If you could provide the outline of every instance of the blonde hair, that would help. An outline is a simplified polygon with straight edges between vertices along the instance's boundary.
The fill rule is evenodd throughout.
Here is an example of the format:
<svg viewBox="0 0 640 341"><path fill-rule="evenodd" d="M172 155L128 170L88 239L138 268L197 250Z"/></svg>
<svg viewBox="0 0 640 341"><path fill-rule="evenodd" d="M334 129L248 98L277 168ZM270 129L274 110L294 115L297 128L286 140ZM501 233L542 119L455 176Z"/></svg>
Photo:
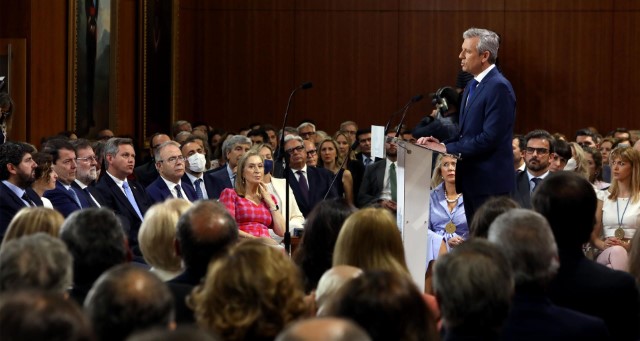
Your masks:
<svg viewBox="0 0 640 341"><path fill-rule="evenodd" d="M439 154L436 160L436 162L431 180L431 189L435 189L438 185L444 182L442 175L441 167L442 165L442 161L444 157L452 157L444 154Z"/></svg>
<svg viewBox="0 0 640 341"><path fill-rule="evenodd" d="M336 156L334 160L334 165L335 167L339 167L343 161L345 159L344 158L340 156L340 152L339 151L337 142L333 139L333 138L329 137L324 139L318 144L317 148L317 152L319 156L318 159L318 167L321 168L325 168L325 166L324 162L320 156L322 145L326 143L331 143L335 150ZM333 170L329 170L332 172L333 174Z"/></svg>
<svg viewBox="0 0 640 341"><path fill-rule="evenodd" d="M610 152L610 160L612 161L618 158L625 162L631 163L631 179L630 184L631 196L630 200L634 203L640 200L640 152L630 147L617 147ZM609 189L610 195L607 197L612 200L616 200L619 194L619 185L617 180L612 177L611 180L611 185Z"/></svg>
<svg viewBox="0 0 640 341"><path fill-rule="evenodd" d="M585 179L589 180L589 175L588 162L586 158L585 153L582 147L578 143L574 142L569 142L573 152L573 157L576 162L576 167L573 171L584 177Z"/></svg>
<svg viewBox="0 0 640 341"><path fill-rule="evenodd" d="M1 244L3 245L10 240L40 232L48 234L54 237L59 237L59 233L64 220L64 218L61 213L53 209L44 207L24 207L18 211L9 224Z"/></svg>
<svg viewBox="0 0 640 341"><path fill-rule="evenodd" d="M172 199L153 205L146 213L138 233L138 237L139 245L145 260L148 264L155 268L168 271L179 271L181 268L181 258L174 252L174 240L176 235L177 223L180 216L193 205L189 201L182 199Z"/></svg>
<svg viewBox="0 0 640 341"><path fill-rule="evenodd" d="M255 240L248 240L238 244L225 256L213 261L209 266L205 282L195 288L187 300L188 305L194 310L196 321L201 328L214 331L227 340L260 340L273 339L289 323L304 315L307 310L304 301L304 295L300 275L295 265L278 249Z"/></svg>
<svg viewBox="0 0 640 341"><path fill-rule="evenodd" d="M360 268L364 271L373 270L384 270L405 275L409 273L405 258L401 236L394 217L387 209L379 208L365 208L351 215L344 223L338 236L333 255L333 266L342 265L350 265Z"/></svg>
<svg viewBox="0 0 640 341"><path fill-rule="evenodd" d="M350 143L351 145L353 142L347 134L343 131L338 131L334 134L333 138L336 142L337 144L337 140L338 136L342 136L346 138L346 140L349 145L349 150L347 156L349 161L354 160L356 160L356 156L355 150L351 149ZM348 163L345 163L345 168L347 167Z"/></svg>
<svg viewBox="0 0 640 341"><path fill-rule="evenodd" d="M244 197L246 194L246 189L245 180L243 176L245 165L248 159L253 156L256 156L260 158L263 163L264 158L260 155L258 151L253 149L251 149L245 153L239 161L237 166L235 186L233 187L238 195Z"/></svg>

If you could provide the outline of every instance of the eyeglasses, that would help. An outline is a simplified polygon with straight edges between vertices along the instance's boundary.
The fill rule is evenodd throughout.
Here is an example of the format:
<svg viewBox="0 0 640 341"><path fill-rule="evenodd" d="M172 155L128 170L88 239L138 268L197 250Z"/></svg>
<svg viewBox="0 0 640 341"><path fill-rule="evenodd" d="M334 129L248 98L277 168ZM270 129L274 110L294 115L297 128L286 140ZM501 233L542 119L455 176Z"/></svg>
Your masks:
<svg viewBox="0 0 640 341"><path fill-rule="evenodd" d="M549 149L544 148L540 148L526 147L526 149L525 149L527 154L534 154L534 152L538 154L539 155L545 155L549 153Z"/></svg>
<svg viewBox="0 0 640 341"><path fill-rule="evenodd" d="M76 158L76 161L88 162L97 161L97 158L94 156L91 156L87 157L80 157Z"/></svg>
<svg viewBox="0 0 640 341"><path fill-rule="evenodd" d="M159 160L156 162L166 162L172 164L172 163L176 163L177 161L184 162L185 160L184 156L180 155L181 156L174 156L167 158L169 159L163 160Z"/></svg>
<svg viewBox="0 0 640 341"><path fill-rule="evenodd" d="M285 150L285 152L289 154L289 155L293 155L295 151L299 152L303 151L305 149L304 146L300 145L299 146Z"/></svg>
<svg viewBox="0 0 640 341"><path fill-rule="evenodd" d="M302 137L308 137L312 136L316 134L315 132L306 132L298 134Z"/></svg>
<svg viewBox="0 0 640 341"><path fill-rule="evenodd" d="M314 149L306 151L307 155L315 155L317 153L317 149Z"/></svg>

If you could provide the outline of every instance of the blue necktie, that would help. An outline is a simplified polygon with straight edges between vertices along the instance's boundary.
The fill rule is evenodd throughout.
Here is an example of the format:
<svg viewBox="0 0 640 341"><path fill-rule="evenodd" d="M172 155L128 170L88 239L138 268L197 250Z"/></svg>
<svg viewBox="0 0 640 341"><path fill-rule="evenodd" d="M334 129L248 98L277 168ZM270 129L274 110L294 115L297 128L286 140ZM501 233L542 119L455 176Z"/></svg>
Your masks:
<svg viewBox="0 0 640 341"><path fill-rule="evenodd" d="M183 194L182 196L180 185L175 185L175 189L177 196L177 198L182 199L183 199Z"/></svg>
<svg viewBox="0 0 640 341"><path fill-rule="evenodd" d="M123 188L125 192L127 198L141 220L143 219L143 217L140 211L134 196L128 184L129 183L125 181L123 184Z"/></svg>
<svg viewBox="0 0 640 341"><path fill-rule="evenodd" d="M68 191L74 199L74 200L77 204L79 208L83 208L80 202L79 197L78 197L76 192L72 189L74 188L69 188Z"/></svg>
<svg viewBox="0 0 640 341"><path fill-rule="evenodd" d="M533 185L530 192L533 193L533 192L538 185L541 180L542 182L542 179L540 178L534 177L536 178L532 178L531 180L533 183Z"/></svg>
<svg viewBox="0 0 640 341"><path fill-rule="evenodd" d="M309 188L304 173L300 170L296 171L296 172L299 176L298 180L300 189L304 199L308 204L309 200Z"/></svg>
<svg viewBox="0 0 640 341"><path fill-rule="evenodd" d="M27 205L31 207L35 207L36 206L34 202L30 199L25 191L22 196L21 199L23 199L26 203L27 201Z"/></svg>
<svg viewBox="0 0 640 341"><path fill-rule="evenodd" d="M473 79L471 83L468 95L467 100L465 103L465 106L468 106L468 104L471 100L474 92L476 88L479 83L477 80Z"/></svg>
<svg viewBox="0 0 640 341"><path fill-rule="evenodd" d="M198 200L200 200L204 199L202 190L200 186L203 180L201 179L197 179L194 184L195 185L195 189Z"/></svg>

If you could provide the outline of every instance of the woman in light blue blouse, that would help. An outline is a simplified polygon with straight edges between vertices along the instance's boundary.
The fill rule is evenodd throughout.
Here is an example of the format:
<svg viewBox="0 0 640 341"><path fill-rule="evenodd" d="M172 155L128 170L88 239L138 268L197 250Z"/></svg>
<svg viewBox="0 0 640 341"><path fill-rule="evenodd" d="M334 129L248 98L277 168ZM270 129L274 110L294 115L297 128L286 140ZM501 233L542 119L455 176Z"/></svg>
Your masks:
<svg viewBox="0 0 640 341"><path fill-rule="evenodd" d="M430 196L430 216L428 236L430 246L427 257L427 262L437 259L438 255L448 252L450 248L461 244L468 236L469 232L469 228L466 220L462 193L457 193L455 187L456 166L457 160L451 156L440 155L437 159L431 183L432 189Z"/></svg>

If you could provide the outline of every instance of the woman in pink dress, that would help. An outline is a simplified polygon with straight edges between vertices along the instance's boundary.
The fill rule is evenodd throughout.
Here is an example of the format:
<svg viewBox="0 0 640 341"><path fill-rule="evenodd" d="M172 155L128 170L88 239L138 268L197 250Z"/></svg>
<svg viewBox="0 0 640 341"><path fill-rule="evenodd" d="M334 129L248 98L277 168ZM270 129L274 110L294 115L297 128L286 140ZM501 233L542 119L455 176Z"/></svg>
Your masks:
<svg viewBox="0 0 640 341"><path fill-rule="evenodd" d="M236 220L240 233L240 237L249 238L265 237L271 239L269 233L269 229L273 229L276 235L283 236L284 232L284 219L274 197L268 191L267 187L262 181L264 174L264 169L263 158L255 151L249 151L242 158L238 164L238 176L235 183L235 188L226 188L221 194L219 200Z"/></svg>

